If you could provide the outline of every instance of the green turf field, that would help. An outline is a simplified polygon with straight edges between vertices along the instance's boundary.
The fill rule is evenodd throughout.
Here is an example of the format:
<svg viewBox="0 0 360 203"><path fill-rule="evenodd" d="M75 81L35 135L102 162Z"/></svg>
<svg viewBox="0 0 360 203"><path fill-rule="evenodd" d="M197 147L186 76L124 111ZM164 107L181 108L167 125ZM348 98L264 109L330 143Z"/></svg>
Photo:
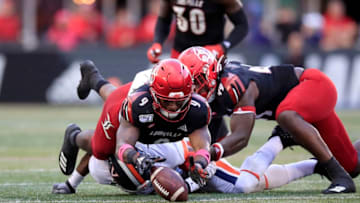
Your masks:
<svg viewBox="0 0 360 203"><path fill-rule="evenodd" d="M116 187L97 185L90 176L78 187L76 195L55 195L51 194L52 183L65 181L67 179L58 168L57 156L62 142L65 127L72 122L79 124L83 129L94 128L101 111L101 107L90 107L78 106L74 107L33 105L8 105L0 104L0 202L91 202L155 202L166 201L155 195L145 196L127 195ZM319 192L328 186L329 182L318 175L314 175L274 190L250 194L191 194L188 202L298 202L360 202L360 178L355 179L359 191L354 194L330 195L323 195ZM243 151L228 159L234 165L239 166L246 156L254 152L260 145L264 143L275 124L269 121L257 121L249 146ZM360 138L360 111L348 111L339 113L353 141ZM286 163L311 158L310 154L296 146L293 151L287 149L280 154L274 163Z"/></svg>

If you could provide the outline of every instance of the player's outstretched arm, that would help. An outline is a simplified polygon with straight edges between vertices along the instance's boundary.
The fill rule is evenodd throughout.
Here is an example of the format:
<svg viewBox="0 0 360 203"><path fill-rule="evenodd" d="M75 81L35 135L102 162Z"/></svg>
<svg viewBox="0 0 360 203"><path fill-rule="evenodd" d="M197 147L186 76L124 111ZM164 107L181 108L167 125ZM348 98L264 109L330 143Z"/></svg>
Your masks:
<svg viewBox="0 0 360 203"><path fill-rule="evenodd" d="M226 14L234 26L233 30L232 30L228 36L223 42L222 44L225 49L225 51L235 46L241 42L246 36L248 33L249 27L247 18L245 13L243 7L242 3L238 0L222 0L226 10Z"/></svg>
<svg viewBox="0 0 360 203"><path fill-rule="evenodd" d="M118 156L118 158L126 163L136 163L137 153L134 147L139 137L139 129L137 128L127 121L125 119L121 118L120 125L117 131L116 138L116 153Z"/></svg>
<svg viewBox="0 0 360 203"><path fill-rule="evenodd" d="M220 158L219 153L221 153L216 146L219 145L223 149L222 156L225 157L234 154L242 149L247 146L255 121L256 116L255 101L259 94L255 82L250 82L249 86L243 95L242 95L231 116L230 123L231 133L218 143L214 143L211 148L211 155L213 160L217 160Z"/></svg>
<svg viewBox="0 0 360 203"><path fill-rule="evenodd" d="M167 38L170 32L171 23L172 19L172 15L170 2L165 0L162 0L160 6L160 11L155 28L154 35L154 41L150 48L149 48L147 52L147 56L149 60L151 63L155 63L159 62L159 58L158 58L162 53L162 45Z"/></svg>
<svg viewBox="0 0 360 203"><path fill-rule="evenodd" d="M190 142L193 147L195 151L194 157L189 157L191 158L191 162L189 172L190 177L198 184L201 186L205 185L208 175L206 170L204 170L210 162L210 155L209 151L210 145L211 140L207 125L205 125L205 126L201 128L196 130L192 133L189 136Z"/></svg>

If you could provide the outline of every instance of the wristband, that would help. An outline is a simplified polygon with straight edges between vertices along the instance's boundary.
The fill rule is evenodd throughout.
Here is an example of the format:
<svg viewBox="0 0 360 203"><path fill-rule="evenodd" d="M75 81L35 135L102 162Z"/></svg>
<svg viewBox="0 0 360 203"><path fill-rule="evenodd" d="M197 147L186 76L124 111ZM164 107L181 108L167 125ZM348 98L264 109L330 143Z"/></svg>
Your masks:
<svg viewBox="0 0 360 203"><path fill-rule="evenodd" d="M198 150L195 154L195 158L197 156L202 156L207 162L206 164L210 163L210 155L209 151L208 151L204 149L202 149Z"/></svg>
<svg viewBox="0 0 360 203"><path fill-rule="evenodd" d="M256 110L255 106L241 106L243 107L238 107L233 110L233 114L246 114L251 113L256 115Z"/></svg>
<svg viewBox="0 0 360 203"><path fill-rule="evenodd" d="M124 152L128 149L133 149L135 150L133 146L129 144L124 144L119 148L118 153L118 158L122 161L124 162L123 157Z"/></svg>
<svg viewBox="0 0 360 203"><path fill-rule="evenodd" d="M214 143L212 146L215 150L216 156L214 161L218 161L219 159L223 157L224 151L224 149L221 143L217 142L218 143Z"/></svg>

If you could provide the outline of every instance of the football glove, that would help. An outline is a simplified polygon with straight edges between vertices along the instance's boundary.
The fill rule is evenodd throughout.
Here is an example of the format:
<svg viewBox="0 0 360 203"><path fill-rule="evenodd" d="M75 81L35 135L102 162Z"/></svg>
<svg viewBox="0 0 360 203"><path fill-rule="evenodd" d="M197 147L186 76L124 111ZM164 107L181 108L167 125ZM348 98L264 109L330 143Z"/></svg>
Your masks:
<svg viewBox="0 0 360 203"><path fill-rule="evenodd" d="M203 47L205 48L212 52L216 58L217 59L218 59L225 54L225 50L223 46L221 44L218 44L214 45L208 45Z"/></svg>
<svg viewBox="0 0 360 203"><path fill-rule="evenodd" d="M145 154L140 154L137 158L136 160L135 167L141 176L142 175L146 175L150 174L151 167L157 162L162 162L166 160L165 158L159 157L150 157L149 155Z"/></svg>
<svg viewBox="0 0 360 203"><path fill-rule="evenodd" d="M211 178L215 175L217 169L216 165L214 161L213 161L211 162L210 162L206 168L205 169L205 170L207 174L206 179L210 179Z"/></svg>
<svg viewBox="0 0 360 203"><path fill-rule="evenodd" d="M207 179L209 176L209 172L202 168L202 167L199 163L195 163L194 161L194 157L192 156L190 157L189 158L190 163L189 174L190 178L201 187L205 186L206 184Z"/></svg>
<svg viewBox="0 0 360 203"><path fill-rule="evenodd" d="M162 45L159 43L155 43L148 49L147 54L147 56L149 60L151 63L155 63L159 62L159 58L158 58L162 53Z"/></svg>

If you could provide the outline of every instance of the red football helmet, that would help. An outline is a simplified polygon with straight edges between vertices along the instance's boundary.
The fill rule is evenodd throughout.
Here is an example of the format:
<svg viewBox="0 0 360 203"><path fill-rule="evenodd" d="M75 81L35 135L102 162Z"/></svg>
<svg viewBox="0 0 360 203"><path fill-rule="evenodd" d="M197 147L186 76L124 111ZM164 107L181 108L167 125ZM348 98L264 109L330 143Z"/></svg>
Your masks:
<svg viewBox="0 0 360 203"><path fill-rule="evenodd" d="M205 98L210 102L213 98L212 96L216 88L217 84L218 73L220 72L221 68L216 59L214 55L208 50L202 47L196 46L185 50L180 54L178 58L182 63L188 67L193 76L195 85L195 92L199 94Z"/></svg>
<svg viewBox="0 0 360 203"><path fill-rule="evenodd" d="M153 104L155 112L163 118L171 122L175 122L181 120L185 115L189 108L193 87L192 77L190 72L187 67L182 64L179 60L175 59L167 59L163 60L153 68L151 75L150 82L150 91L154 101Z"/></svg>

